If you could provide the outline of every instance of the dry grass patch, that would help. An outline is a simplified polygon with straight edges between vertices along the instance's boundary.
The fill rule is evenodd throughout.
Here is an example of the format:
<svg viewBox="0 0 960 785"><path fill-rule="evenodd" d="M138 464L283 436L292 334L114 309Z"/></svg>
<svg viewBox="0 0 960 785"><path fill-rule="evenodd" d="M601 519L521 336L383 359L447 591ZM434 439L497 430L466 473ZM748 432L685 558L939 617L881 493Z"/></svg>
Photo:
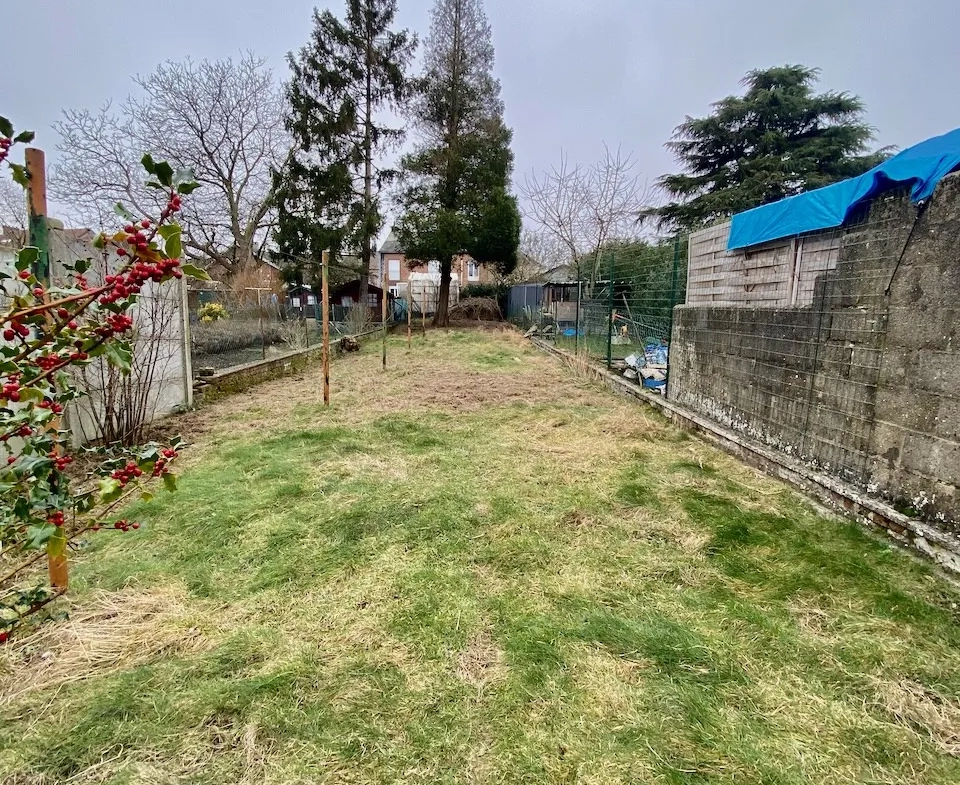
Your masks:
<svg viewBox="0 0 960 785"><path fill-rule="evenodd" d="M925 736L945 754L960 758L960 701L946 696L913 680L902 679L897 681L877 680L875 684L878 695L878 704L904 725Z"/></svg>
<svg viewBox="0 0 960 785"><path fill-rule="evenodd" d="M210 631L210 618L199 614L196 605L188 600L181 586L165 586L147 590L133 589L122 592L97 591L87 595L73 609L67 622L42 624L32 635L18 637L14 643L0 649L0 703L12 703L38 690L50 691L66 685L129 670L164 657L194 654L212 649L216 645L218 634Z"/></svg>
<svg viewBox="0 0 960 785"><path fill-rule="evenodd" d="M456 658L455 671L457 676L465 682L481 691L488 686L503 680L506 674L503 652L496 643L488 628L484 626L470 637L464 649L460 651Z"/></svg>

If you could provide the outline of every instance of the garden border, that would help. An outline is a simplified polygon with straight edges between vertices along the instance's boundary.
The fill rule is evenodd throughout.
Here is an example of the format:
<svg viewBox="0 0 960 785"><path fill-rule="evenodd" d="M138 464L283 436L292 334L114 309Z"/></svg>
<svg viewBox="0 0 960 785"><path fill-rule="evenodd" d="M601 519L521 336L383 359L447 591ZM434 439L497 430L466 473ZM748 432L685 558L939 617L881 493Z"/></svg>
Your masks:
<svg viewBox="0 0 960 785"><path fill-rule="evenodd" d="M262 382L273 380L301 372L313 362L320 362L323 349L321 344L304 349L292 350L271 358L233 366L206 377L200 377L195 380L194 395L194 405L199 405L219 396L241 392ZM359 342L368 337L383 334L380 327L354 335L341 337L331 341L331 353L333 353L335 345L342 338L353 338Z"/></svg>
<svg viewBox="0 0 960 785"><path fill-rule="evenodd" d="M617 394L631 397L653 407L679 427L696 433L712 444L772 476L782 480L836 512L869 528L880 528L900 544L923 555L954 575L960 575L960 541L920 521L901 514L891 507L834 478L825 475L802 463L733 432L702 416L657 394L648 392L599 364L587 360L589 371ZM538 338L531 338L535 346L567 363L583 367L585 361Z"/></svg>

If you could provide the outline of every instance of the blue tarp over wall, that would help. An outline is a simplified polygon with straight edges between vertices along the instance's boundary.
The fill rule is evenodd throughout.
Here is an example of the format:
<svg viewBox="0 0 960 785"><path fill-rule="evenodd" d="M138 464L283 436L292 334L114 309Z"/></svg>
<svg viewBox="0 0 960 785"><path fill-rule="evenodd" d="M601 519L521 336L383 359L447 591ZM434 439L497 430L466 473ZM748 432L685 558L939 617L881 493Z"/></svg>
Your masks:
<svg viewBox="0 0 960 785"><path fill-rule="evenodd" d="M960 165L960 128L943 135L931 138L905 150L860 176L746 211L733 216L728 246L729 250L745 247L813 231L841 226L857 206L884 191L903 185L912 184L911 197L915 203L929 198L940 180Z"/></svg>

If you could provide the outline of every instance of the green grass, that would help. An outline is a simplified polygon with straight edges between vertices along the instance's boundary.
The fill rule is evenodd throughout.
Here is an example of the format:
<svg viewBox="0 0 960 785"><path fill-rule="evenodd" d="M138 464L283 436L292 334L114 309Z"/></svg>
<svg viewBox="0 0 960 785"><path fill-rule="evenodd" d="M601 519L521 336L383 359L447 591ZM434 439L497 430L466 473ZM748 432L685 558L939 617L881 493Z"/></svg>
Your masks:
<svg viewBox="0 0 960 785"><path fill-rule="evenodd" d="M456 331L391 342L387 374L374 349L333 365L333 408L319 406L315 372L218 402L203 413L209 428L193 448L176 494L162 494L127 511L144 525L138 533L102 536L74 563L71 622L44 628L0 659L0 782L155 783L816 783L951 783L960 781L960 596L931 568L849 523L820 516L799 496L668 425L661 417L577 378L509 333Z"/></svg>

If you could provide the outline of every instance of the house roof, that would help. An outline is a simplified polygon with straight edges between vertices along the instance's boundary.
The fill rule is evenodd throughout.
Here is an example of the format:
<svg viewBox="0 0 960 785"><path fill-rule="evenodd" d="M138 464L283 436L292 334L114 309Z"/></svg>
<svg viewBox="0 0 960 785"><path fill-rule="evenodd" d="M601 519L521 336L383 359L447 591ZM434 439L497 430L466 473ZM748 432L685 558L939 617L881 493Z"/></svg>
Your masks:
<svg viewBox="0 0 960 785"><path fill-rule="evenodd" d="M403 253L403 249L394 230L391 230L388 236L379 249L379 253L383 254L388 253Z"/></svg>
<svg viewBox="0 0 960 785"><path fill-rule="evenodd" d="M340 295L344 293L348 293L358 288L359 288L360 282L358 278L339 285L330 291L330 297L332 298ZM382 294L382 289L368 282L368 292L373 293L378 295Z"/></svg>

